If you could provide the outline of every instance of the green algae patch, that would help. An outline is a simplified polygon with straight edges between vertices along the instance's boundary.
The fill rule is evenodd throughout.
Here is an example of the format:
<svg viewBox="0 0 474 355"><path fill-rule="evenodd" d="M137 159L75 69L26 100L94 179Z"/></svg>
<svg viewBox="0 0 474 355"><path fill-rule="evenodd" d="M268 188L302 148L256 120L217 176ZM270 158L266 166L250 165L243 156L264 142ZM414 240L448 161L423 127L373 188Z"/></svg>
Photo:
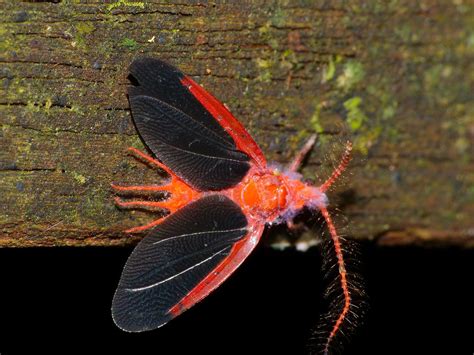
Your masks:
<svg viewBox="0 0 474 355"><path fill-rule="evenodd" d="M328 64L324 69L321 82L324 83L331 81L335 76L336 72L337 65L342 61L342 56L338 55L336 56L331 56L329 60Z"/></svg>
<svg viewBox="0 0 474 355"><path fill-rule="evenodd" d="M322 126L320 115L321 113L322 103L317 103L314 111L310 118L310 124L314 132L315 132L319 134L323 132L324 131L323 124Z"/></svg>
<svg viewBox="0 0 474 355"><path fill-rule="evenodd" d="M120 46L127 49L131 51L138 49L139 45L134 39L126 38L125 38L121 41Z"/></svg>
<svg viewBox="0 0 474 355"><path fill-rule="evenodd" d="M110 12L115 9L123 6L124 7L132 7L144 9L145 8L145 4L144 2L134 1L118 0L120 1L117 1L108 5L106 9Z"/></svg>
<svg viewBox="0 0 474 355"><path fill-rule="evenodd" d="M354 60L349 60L344 64L342 73L337 79L337 86L345 91L349 91L357 84L362 81L365 75L365 71L363 67L362 63Z"/></svg>
<svg viewBox="0 0 474 355"><path fill-rule="evenodd" d="M78 34L82 36L90 34L95 31L95 27L92 23L88 22L80 22L82 23L78 23L75 27Z"/></svg>
<svg viewBox="0 0 474 355"><path fill-rule="evenodd" d="M321 75L321 83L325 84L323 92L314 105L314 110L309 119L309 124L313 131L319 134L322 145L326 142L324 132L342 129L342 134L350 132L354 145L354 149L363 155L367 155L370 148L377 142L381 135L391 129L392 135L396 135L396 129L392 127L384 128L384 123L394 117L397 111L398 103L392 96L392 82L388 79L377 80L377 77L368 76L367 71L371 72L372 68L365 69L366 64L354 59L345 59L339 55L330 57L328 62ZM334 125L334 112L340 112L341 105L343 109L342 126Z"/></svg>
<svg viewBox="0 0 474 355"><path fill-rule="evenodd" d="M92 23L88 22L79 22L75 27L75 34L74 38L73 47L77 46L78 47L83 49L86 50L86 41L90 36L96 29L94 25Z"/></svg>
<svg viewBox="0 0 474 355"><path fill-rule="evenodd" d="M82 185L86 183L87 179L86 177L76 172L71 172L71 174L75 181Z"/></svg>
<svg viewBox="0 0 474 355"><path fill-rule="evenodd" d="M345 101L343 105L347 112L347 122L352 132L357 132L367 120L367 116L364 113L361 107L362 100L361 97L354 97Z"/></svg>
<svg viewBox="0 0 474 355"><path fill-rule="evenodd" d="M259 71L259 73L257 77L256 78L257 81L264 82L270 82L273 76L272 73L272 68L274 65L274 61L270 59L265 59L257 58L255 62Z"/></svg>

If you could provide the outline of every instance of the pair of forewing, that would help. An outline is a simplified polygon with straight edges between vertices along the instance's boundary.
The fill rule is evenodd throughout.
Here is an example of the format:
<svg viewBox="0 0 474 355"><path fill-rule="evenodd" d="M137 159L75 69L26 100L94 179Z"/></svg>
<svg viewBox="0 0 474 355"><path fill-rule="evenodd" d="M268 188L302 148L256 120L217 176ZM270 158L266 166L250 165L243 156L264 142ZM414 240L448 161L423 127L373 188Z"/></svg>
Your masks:
<svg viewBox="0 0 474 355"><path fill-rule="evenodd" d="M138 245L127 262L113 301L112 314L117 325L126 331L142 331L157 328L200 300L223 282L240 264L257 244L263 230L264 225L250 225L239 206L226 197L217 193L191 203L167 218ZM140 135L150 150L182 180L199 191L221 190L233 187L243 179L253 164L263 169L266 163L262 153L251 137L225 107L202 88L175 68L159 60L143 57L133 62L130 68L131 75L138 85L129 88L129 97L133 118Z"/></svg>
<svg viewBox="0 0 474 355"><path fill-rule="evenodd" d="M129 99L135 124L144 142L156 156L178 176L190 185L200 191L221 190L234 186L245 176L250 168L250 156L254 156L256 148L263 160L263 154L237 120L214 98L198 85L175 68L159 60L148 58L142 58L133 62L129 71L139 85L129 88ZM249 147L242 146L243 139ZM263 165L264 161L259 160L258 165Z"/></svg>

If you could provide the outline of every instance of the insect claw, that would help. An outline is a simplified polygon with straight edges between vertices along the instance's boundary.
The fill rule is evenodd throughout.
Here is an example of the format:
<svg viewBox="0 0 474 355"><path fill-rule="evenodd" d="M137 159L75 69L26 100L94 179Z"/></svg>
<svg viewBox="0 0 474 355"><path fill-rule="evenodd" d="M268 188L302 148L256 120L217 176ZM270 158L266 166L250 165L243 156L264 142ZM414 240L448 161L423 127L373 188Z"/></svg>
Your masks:
<svg viewBox="0 0 474 355"><path fill-rule="evenodd" d="M123 205L125 202L121 199L119 197L115 197L114 200L115 204L120 207L124 207Z"/></svg>
<svg viewBox="0 0 474 355"><path fill-rule="evenodd" d="M110 185L113 190L120 191L124 191L128 188L127 186L123 186L115 184L116 183L111 183Z"/></svg>

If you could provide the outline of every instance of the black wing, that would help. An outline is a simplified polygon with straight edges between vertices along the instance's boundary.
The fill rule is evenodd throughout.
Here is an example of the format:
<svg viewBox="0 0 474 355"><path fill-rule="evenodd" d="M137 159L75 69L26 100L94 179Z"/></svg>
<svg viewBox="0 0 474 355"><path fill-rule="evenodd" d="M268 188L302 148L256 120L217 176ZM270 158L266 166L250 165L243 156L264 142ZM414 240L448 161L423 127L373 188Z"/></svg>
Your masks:
<svg viewBox="0 0 474 355"><path fill-rule="evenodd" d="M130 68L130 73L139 85L129 88L129 97L133 118L137 128L144 142L158 158L181 178L195 188L202 191L211 190L220 190L232 187L242 180L250 168L248 155L237 149L233 138L220 126L218 122L180 81L185 76L175 68L157 59L142 58L134 61Z"/></svg>
<svg viewBox="0 0 474 355"><path fill-rule="evenodd" d="M170 312L171 308L177 304L222 261L226 258L235 243L243 238L248 232L247 219L237 205L229 199L221 195L210 195L190 204L170 216L139 243L127 261L112 304L112 313L115 323L123 330L136 332L154 329L166 323L174 317Z"/></svg>

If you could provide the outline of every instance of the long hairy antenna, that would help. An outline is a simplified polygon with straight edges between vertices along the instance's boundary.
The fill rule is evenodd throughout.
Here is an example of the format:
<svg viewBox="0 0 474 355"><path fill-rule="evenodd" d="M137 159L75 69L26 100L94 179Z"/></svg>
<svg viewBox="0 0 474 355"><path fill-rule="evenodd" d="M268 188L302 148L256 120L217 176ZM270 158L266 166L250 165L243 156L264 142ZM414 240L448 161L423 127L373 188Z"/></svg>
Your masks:
<svg viewBox="0 0 474 355"><path fill-rule="evenodd" d="M326 192L335 181L337 180L347 167L351 159L352 145L351 141L347 141L346 144L345 150L342 157L340 164L335 168L332 174L320 187L321 192Z"/></svg>
<svg viewBox="0 0 474 355"><path fill-rule="evenodd" d="M329 300L328 310L321 318L320 322L311 340L312 346L316 345L316 349L312 348L313 352L317 349L325 355L339 353L342 349L343 344L360 321L364 312L365 294L362 280L352 268L352 262L345 257L352 254L350 245L337 231L331 215L326 207L321 207L320 211L326 225L330 237L323 247L327 250L323 255L323 270L325 274L325 280L332 280L326 287L325 298ZM320 186L320 190L324 193L335 183L347 167L351 159L352 144L348 140L340 163L334 169L330 177Z"/></svg>
<svg viewBox="0 0 474 355"><path fill-rule="evenodd" d="M327 310L320 318L319 322L310 339L307 350L312 354L324 354L324 355L341 353L344 346L364 318L367 297L365 291L364 283L357 270L360 263L358 244L345 239L336 229L332 217L325 208L321 213L330 236L322 244L323 265L322 266L323 278L328 283L325 287L324 298L328 302Z"/></svg>
<svg viewBox="0 0 474 355"><path fill-rule="evenodd" d="M336 335L341 329L342 324L346 318L351 306L351 295L348 284L347 277L347 272L340 240L327 208L322 208L321 213L326 221L333 244L334 249L337 260L338 271L339 275L340 287L342 291L344 300L342 310L333 326L324 346L324 353L325 355L329 354L329 350Z"/></svg>

